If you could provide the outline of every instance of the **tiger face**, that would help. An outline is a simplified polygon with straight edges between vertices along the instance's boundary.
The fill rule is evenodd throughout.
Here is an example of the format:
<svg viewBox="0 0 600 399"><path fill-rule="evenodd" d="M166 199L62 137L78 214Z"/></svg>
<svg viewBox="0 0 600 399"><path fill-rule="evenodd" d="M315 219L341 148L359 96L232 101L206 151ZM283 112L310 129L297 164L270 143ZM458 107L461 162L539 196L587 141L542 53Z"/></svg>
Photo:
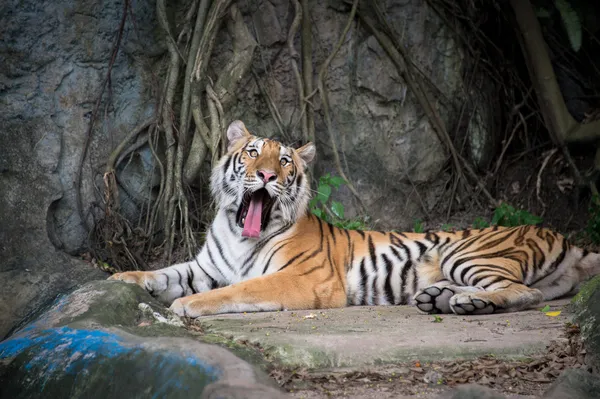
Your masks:
<svg viewBox="0 0 600 399"><path fill-rule="evenodd" d="M315 146L309 143L297 149L285 146L276 140L258 137L250 134L241 121L233 121L227 130L228 152L214 169L211 180L212 192L220 207L232 207L236 209L235 223L241 230L242 237L259 238L261 233L273 222L286 223L293 223L305 212L310 197L308 180L305 175L306 166L315 156Z"/></svg>

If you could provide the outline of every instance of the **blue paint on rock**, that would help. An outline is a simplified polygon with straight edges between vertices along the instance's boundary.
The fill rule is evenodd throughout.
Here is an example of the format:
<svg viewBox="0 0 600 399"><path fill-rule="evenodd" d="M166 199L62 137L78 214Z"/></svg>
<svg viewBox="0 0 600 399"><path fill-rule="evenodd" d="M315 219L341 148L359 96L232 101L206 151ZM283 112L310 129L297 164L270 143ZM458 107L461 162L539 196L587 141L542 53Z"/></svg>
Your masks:
<svg viewBox="0 0 600 399"><path fill-rule="evenodd" d="M76 376L81 373L86 373L94 367L109 364L113 359L123 358L130 360L138 357L147 359L148 367L165 377L174 376L164 381L154 396L159 397L173 389L186 391L188 387L176 378L182 368L193 367L209 381L216 381L221 374L219 370L192 356L173 353L163 349L149 350L138 344L129 343L121 335L101 330L72 329L67 326L40 330L25 329L16 335L0 343L0 360L13 360L17 358L24 369L36 376L42 392L49 379L61 379L68 375Z"/></svg>

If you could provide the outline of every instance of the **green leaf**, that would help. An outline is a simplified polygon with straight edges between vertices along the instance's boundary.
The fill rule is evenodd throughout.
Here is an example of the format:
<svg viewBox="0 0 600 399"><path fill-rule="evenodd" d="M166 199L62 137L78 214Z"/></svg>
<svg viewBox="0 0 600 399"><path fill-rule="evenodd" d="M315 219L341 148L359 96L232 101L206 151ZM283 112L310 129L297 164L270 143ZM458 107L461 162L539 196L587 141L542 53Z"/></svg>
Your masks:
<svg viewBox="0 0 600 399"><path fill-rule="evenodd" d="M540 310L545 313L546 312L550 311L550 307L551 306L547 305L545 307Z"/></svg>
<svg viewBox="0 0 600 399"><path fill-rule="evenodd" d="M418 220L417 219L414 223L413 230L416 233L423 233L423 225L422 221Z"/></svg>
<svg viewBox="0 0 600 399"><path fill-rule="evenodd" d="M316 198L323 204L327 202L331 194L332 190L330 185L324 184L320 184L318 188L318 193Z"/></svg>
<svg viewBox="0 0 600 399"><path fill-rule="evenodd" d="M344 179L338 176L334 176L329 179L329 183L337 189L343 184L347 183L346 182Z"/></svg>
<svg viewBox="0 0 600 399"><path fill-rule="evenodd" d="M453 226L450 224L443 224L441 228L442 231L447 232L448 232L453 229Z"/></svg>
<svg viewBox="0 0 600 399"><path fill-rule="evenodd" d="M341 203L337 201L332 201L331 209L335 216L340 219L344 219L344 205Z"/></svg>
<svg viewBox="0 0 600 399"><path fill-rule="evenodd" d="M549 10L543 7L541 7L536 9L536 16L539 18L550 18L550 14Z"/></svg>
<svg viewBox="0 0 600 399"><path fill-rule="evenodd" d="M484 219L481 217L477 217L474 221L472 225L473 228L477 229L481 229L489 227L489 223Z"/></svg>
<svg viewBox="0 0 600 399"><path fill-rule="evenodd" d="M582 25L579 17L576 11L574 10L567 0L555 0L555 5L559 12L568 37L572 48L576 52L580 51L582 40Z"/></svg>
<svg viewBox="0 0 600 399"><path fill-rule="evenodd" d="M323 210L319 208L315 208L314 210L313 208L311 212L316 216L322 219L323 217Z"/></svg>

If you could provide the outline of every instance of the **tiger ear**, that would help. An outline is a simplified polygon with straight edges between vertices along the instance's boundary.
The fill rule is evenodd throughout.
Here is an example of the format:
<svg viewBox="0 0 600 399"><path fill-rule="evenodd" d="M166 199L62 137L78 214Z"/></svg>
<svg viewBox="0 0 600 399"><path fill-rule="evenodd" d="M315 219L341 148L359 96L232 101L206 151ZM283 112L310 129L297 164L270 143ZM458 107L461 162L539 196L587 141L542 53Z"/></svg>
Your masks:
<svg viewBox="0 0 600 399"><path fill-rule="evenodd" d="M300 157L304 162L306 165L310 163L314 158L316 154L316 148L315 146L311 141L303 146L297 149L296 150L296 151Z"/></svg>
<svg viewBox="0 0 600 399"><path fill-rule="evenodd" d="M250 136L250 134L246 128L243 122L238 120L232 122L229 126L227 130L228 147L228 151L231 151L236 144L241 140L246 138Z"/></svg>

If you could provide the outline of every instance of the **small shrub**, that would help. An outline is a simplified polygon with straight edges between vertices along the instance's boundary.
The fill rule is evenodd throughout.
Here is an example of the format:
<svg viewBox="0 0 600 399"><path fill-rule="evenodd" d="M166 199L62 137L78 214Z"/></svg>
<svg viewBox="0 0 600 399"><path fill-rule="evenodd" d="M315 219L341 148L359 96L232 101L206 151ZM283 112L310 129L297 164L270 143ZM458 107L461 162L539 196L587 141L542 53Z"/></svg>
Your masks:
<svg viewBox="0 0 600 399"><path fill-rule="evenodd" d="M422 221L418 219L416 220L415 221L413 227L413 232L418 233L423 233L424 231L424 225Z"/></svg>
<svg viewBox="0 0 600 399"><path fill-rule="evenodd" d="M344 205L340 202L331 199L331 195L334 189L338 189L345 183L344 179L338 176L332 176L328 173L319 178L319 182L316 196L309 201L309 206L311 213L329 223L333 224L334 226L349 230L363 230L367 229L367 217L360 218L346 219Z"/></svg>
<svg viewBox="0 0 600 399"><path fill-rule="evenodd" d="M540 217L536 216L525 210L517 209L510 205L503 202L500 206L495 209L493 218L491 224L494 225L509 227L513 227L523 225L536 225L544 220Z"/></svg>
<svg viewBox="0 0 600 399"><path fill-rule="evenodd" d="M472 225L473 228L476 229L483 229L489 227L490 227L490 225L488 221L481 217L477 217L474 221Z"/></svg>
<svg viewBox="0 0 600 399"><path fill-rule="evenodd" d="M441 230L445 232L450 232L455 231L453 225L449 224L444 224L441 226Z"/></svg>

